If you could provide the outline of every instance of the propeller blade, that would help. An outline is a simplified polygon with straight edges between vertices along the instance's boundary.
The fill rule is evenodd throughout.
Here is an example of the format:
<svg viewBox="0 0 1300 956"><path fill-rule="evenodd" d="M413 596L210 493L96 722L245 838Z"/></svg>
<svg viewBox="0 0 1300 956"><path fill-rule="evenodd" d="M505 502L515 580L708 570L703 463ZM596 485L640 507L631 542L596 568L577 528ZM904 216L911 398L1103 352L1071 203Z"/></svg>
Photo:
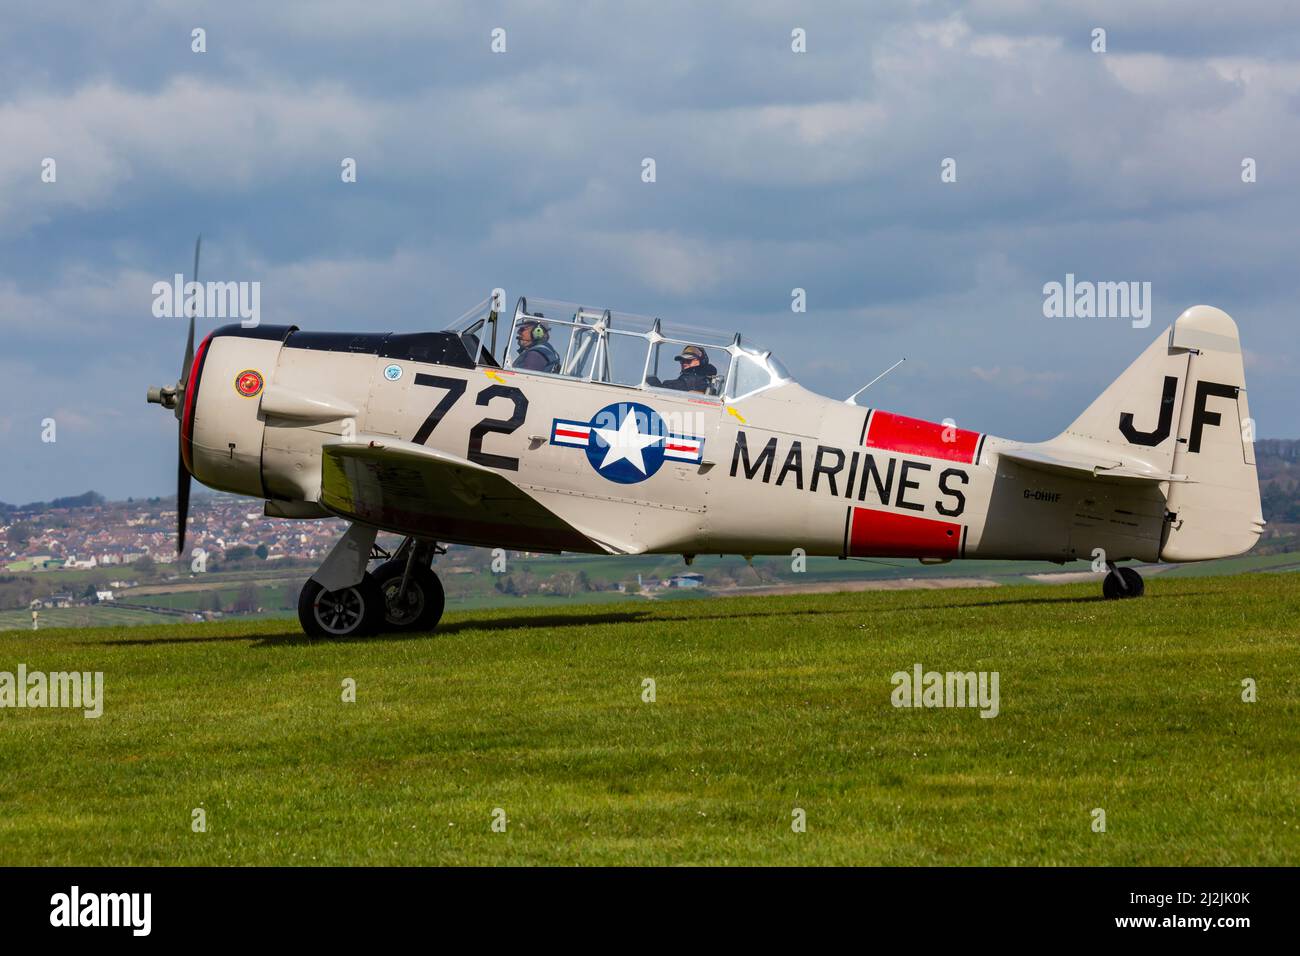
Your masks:
<svg viewBox="0 0 1300 956"><path fill-rule="evenodd" d="M177 538L177 556L184 553L192 476L185 465L183 454L178 443L177 512L178 523ZM184 406L184 394L187 387L194 355L195 309L191 309L189 320L186 346L181 373L177 389L179 400L176 407L176 417L182 419ZM192 282L198 283L201 235L196 238L192 276ZM185 441L182 433L179 441Z"/></svg>
<svg viewBox="0 0 1300 956"><path fill-rule="evenodd" d="M184 551L186 536L191 484L191 476L184 463L183 459L178 457L177 509L178 523L177 546L177 555L180 556Z"/></svg>
<svg viewBox="0 0 1300 956"><path fill-rule="evenodd" d="M187 385L194 354L195 310L191 309L189 320L186 348L179 382L182 389ZM196 239L192 277L192 281L197 284L198 280L201 243L201 233Z"/></svg>

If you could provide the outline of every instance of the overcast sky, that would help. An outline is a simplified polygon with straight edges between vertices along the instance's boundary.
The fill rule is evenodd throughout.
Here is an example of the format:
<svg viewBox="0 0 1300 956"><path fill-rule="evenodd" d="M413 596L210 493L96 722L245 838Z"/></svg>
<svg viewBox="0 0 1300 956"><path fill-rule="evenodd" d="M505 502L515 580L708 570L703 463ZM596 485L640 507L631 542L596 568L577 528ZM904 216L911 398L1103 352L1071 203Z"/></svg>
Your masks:
<svg viewBox="0 0 1300 956"><path fill-rule="evenodd" d="M438 329L494 288L739 330L774 349L807 388L841 399L905 354L907 363L869 393L871 404L1014 438L1040 440L1058 433L1185 307L1205 301L1233 314L1243 334L1252 411L1261 437L1297 437L1297 238L1300 222L1300 13L1285 2L1056 4L1039 2L863 3L581 3L439 2L111 3L5 1L0 10L0 368L0 500L17 503L94 489L113 497L174 493L175 419L144 401L146 386L176 381L184 342L183 322L152 317L152 284L188 269L195 233L204 234L203 279L260 281L262 322L328 329ZM1150 329L1119 319L1045 319L1043 285L1070 274L1081 280L1151 282L1154 307ZM342 158L357 159L357 183L341 182ZM806 289L808 312L790 311L793 288ZM205 28L207 53L191 52L193 28ZM940 182L941 161L955 159L957 182ZM793 29L806 30L807 53L791 52ZM44 418L57 421L57 442L40 441ZM56 159L57 182L41 182L44 158ZM506 53L491 52L493 28L505 29ZM1255 159L1257 182L1242 182L1242 159ZM642 182L643 158L655 159L657 181ZM1092 52L1094 28L1106 30L1106 53Z"/></svg>

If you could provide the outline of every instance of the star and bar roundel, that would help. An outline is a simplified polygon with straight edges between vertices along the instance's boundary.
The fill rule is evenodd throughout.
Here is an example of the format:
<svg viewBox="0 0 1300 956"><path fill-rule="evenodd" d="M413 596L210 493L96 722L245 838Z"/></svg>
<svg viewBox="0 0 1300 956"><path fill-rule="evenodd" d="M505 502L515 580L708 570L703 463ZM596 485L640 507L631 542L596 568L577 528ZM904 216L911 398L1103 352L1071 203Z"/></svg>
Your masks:
<svg viewBox="0 0 1300 956"><path fill-rule="evenodd" d="M588 422L553 419L551 438L552 445L582 448L595 471L608 480L623 484L641 482L654 475L667 459L696 465L702 461L703 438L672 433L664 419L650 407L636 402L610 404L596 412Z"/></svg>

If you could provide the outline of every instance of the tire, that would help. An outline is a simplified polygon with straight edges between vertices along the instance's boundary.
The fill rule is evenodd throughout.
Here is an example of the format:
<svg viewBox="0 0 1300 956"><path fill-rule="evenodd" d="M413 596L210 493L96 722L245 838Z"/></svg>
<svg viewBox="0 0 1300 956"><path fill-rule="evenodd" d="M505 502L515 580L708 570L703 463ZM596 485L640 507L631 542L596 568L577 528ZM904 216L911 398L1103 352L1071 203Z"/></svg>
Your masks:
<svg viewBox="0 0 1300 956"><path fill-rule="evenodd" d="M377 569L373 575L384 602L385 620L384 629L396 632L426 632L435 629L445 609L445 592L438 577L428 566L418 561L412 565L402 606L397 606L397 597L407 565L405 559L387 561Z"/></svg>
<svg viewBox="0 0 1300 956"><path fill-rule="evenodd" d="M315 580L309 579L301 589L298 605L299 620L304 631L311 637L342 638L366 636L376 633L382 628L384 620L384 603L382 595L372 575L368 574L357 585L329 593Z"/></svg>
<svg viewBox="0 0 1300 956"><path fill-rule="evenodd" d="M1124 597L1135 598L1143 596L1145 588L1143 579L1136 569L1129 567L1123 567L1118 569L1120 575L1122 576L1127 587Z"/></svg>
<svg viewBox="0 0 1300 956"><path fill-rule="evenodd" d="M1144 582L1140 575L1134 568L1124 567L1108 573L1103 581L1103 597L1108 600L1124 599L1140 597L1144 594Z"/></svg>

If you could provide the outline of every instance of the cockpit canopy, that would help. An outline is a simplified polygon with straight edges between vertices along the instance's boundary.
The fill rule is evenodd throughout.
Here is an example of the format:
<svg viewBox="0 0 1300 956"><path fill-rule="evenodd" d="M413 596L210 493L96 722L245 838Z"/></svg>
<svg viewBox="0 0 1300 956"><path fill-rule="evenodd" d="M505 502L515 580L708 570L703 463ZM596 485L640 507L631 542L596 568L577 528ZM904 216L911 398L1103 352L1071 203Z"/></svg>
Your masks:
<svg viewBox="0 0 1300 956"><path fill-rule="evenodd" d="M702 394L733 401L793 379L777 357L736 333L729 334L663 322L659 319L557 301L519 298L507 331L500 302L490 297L466 312L446 329L459 335L468 352L481 365L649 390L664 389Z"/></svg>

